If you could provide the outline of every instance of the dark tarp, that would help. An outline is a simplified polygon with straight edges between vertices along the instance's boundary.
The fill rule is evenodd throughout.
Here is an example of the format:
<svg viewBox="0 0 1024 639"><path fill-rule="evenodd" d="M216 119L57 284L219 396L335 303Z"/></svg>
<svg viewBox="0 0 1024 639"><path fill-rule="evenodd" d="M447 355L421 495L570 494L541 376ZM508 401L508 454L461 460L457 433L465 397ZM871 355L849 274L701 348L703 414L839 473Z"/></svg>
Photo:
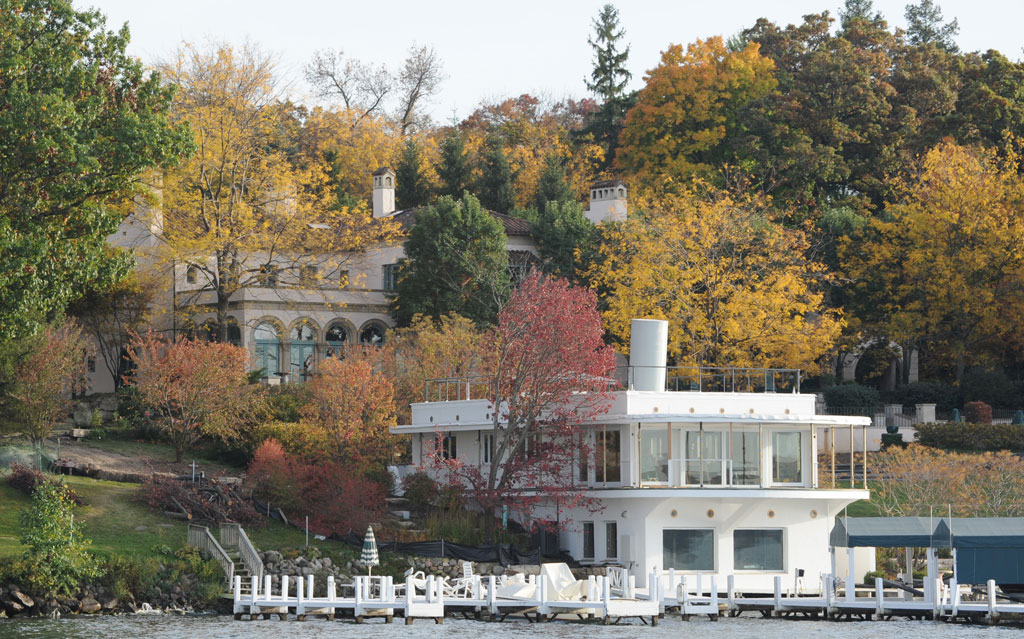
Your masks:
<svg viewBox="0 0 1024 639"><path fill-rule="evenodd" d="M540 551L520 552L510 544L501 544L469 546L441 540L442 541L408 542L392 542L378 543L378 550L382 552L394 552L425 557L450 558L465 561L499 563L504 566L519 564L540 564ZM361 548L362 539L350 531L346 537L332 537Z"/></svg>
<svg viewBox="0 0 1024 639"><path fill-rule="evenodd" d="M540 551L525 552L519 551L510 544L498 544L475 546L468 546L440 540L421 542L386 542L377 544L378 552L394 552L432 558L450 558L465 561L499 563L504 566L530 564L539 564L541 558ZM325 538L345 543L362 548L364 538L348 530L347 534L332 533ZM258 511L275 519L282 520L277 508L272 508L253 497L253 504ZM294 523L288 522L298 528L303 528Z"/></svg>
<svg viewBox="0 0 1024 639"><path fill-rule="evenodd" d="M941 518L915 517L838 517L830 535L830 545L836 547L948 547L948 536L935 535L935 529Z"/></svg>
<svg viewBox="0 0 1024 639"><path fill-rule="evenodd" d="M936 537L940 536L956 548L956 568L959 582L967 584L982 584L991 579L1001 585L1024 584L1024 518L955 518L942 521L936 530Z"/></svg>
<svg viewBox="0 0 1024 639"><path fill-rule="evenodd" d="M954 548L964 548L1015 547L1024 549L1024 518L955 518L948 520L943 518L936 528L935 537L946 541L947 547L951 538Z"/></svg>

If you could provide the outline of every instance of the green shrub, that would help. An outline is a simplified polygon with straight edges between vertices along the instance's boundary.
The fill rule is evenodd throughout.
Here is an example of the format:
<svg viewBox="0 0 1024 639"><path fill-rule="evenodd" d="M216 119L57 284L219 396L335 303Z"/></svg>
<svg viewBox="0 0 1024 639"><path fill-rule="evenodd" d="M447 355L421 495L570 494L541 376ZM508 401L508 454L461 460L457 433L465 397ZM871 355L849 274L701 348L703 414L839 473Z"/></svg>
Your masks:
<svg viewBox="0 0 1024 639"><path fill-rule="evenodd" d="M945 423L920 424L915 427L918 442L931 447L950 450L997 451L1001 450L1024 451L1024 426L1008 424Z"/></svg>
<svg viewBox="0 0 1024 639"><path fill-rule="evenodd" d="M38 484L33 493L31 505L19 514L20 540L27 549L24 554L25 572L22 582L33 594L71 594L85 581L100 576L101 570L95 559L87 550L91 542L84 537L81 521L75 523L73 515L74 504L63 481L51 480Z"/></svg>
<svg viewBox="0 0 1024 639"><path fill-rule="evenodd" d="M826 403L830 408L849 407L868 407L878 405L881 401L879 392L874 388L854 383L846 383L826 388L823 392Z"/></svg>
<svg viewBox="0 0 1024 639"><path fill-rule="evenodd" d="M888 432L881 435L881 446L883 449L893 445L904 447L908 444L903 439L903 435L899 433L890 433Z"/></svg>
<svg viewBox="0 0 1024 639"><path fill-rule="evenodd" d="M131 556L118 555L109 559L103 564L104 576L99 582L109 589L113 595L121 599L131 598L137 600L144 599L158 587L160 582L161 560L154 557L142 558Z"/></svg>
<svg viewBox="0 0 1024 639"><path fill-rule="evenodd" d="M271 421L286 422L299 422L301 418L301 408L310 401L310 392L306 384L286 384L269 387L267 398L267 408L271 416Z"/></svg>
<svg viewBox="0 0 1024 639"><path fill-rule="evenodd" d="M938 410L948 411L960 405L960 392L956 387L935 382L917 382L906 384L887 394L887 400L893 403L899 403L905 406L911 406L930 403L935 404Z"/></svg>
<svg viewBox="0 0 1024 639"><path fill-rule="evenodd" d="M403 481L403 487L405 491L405 497L411 505L415 507L426 508L434 505L438 497L439 488L437 482L424 472L416 472L405 477Z"/></svg>

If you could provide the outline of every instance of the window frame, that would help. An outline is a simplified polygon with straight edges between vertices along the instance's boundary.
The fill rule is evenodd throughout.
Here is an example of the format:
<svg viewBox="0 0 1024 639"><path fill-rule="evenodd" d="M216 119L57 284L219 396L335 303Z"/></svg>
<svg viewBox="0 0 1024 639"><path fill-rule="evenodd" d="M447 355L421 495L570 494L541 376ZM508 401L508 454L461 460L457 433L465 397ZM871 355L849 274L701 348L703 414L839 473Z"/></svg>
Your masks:
<svg viewBox="0 0 1024 639"><path fill-rule="evenodd" d="M667 527L662 529L662 563L665 573L673 567L668 565L668 561L665 555L665 533L670 531L675 532L704 532L710 534L711 542L711 568L684 568L674 567L675 571L686 573L700 573L709 572L714 573L718 571L718 560L717 556L718 546L718 541L715 528L711 527Z"/></svg>
<svg viewBox="0 0 1024 639"><path fill-rule="evenodd" d="M789 486L794 487L801 486L805 486L807 477L807 465L805 459L805 452L804 431L793 429L770 430L770 444L769 459L770 485L775 486ZM785 434L796 434L799 438L799 454L797 458L799 466L799 478L795 481L782 481L778 479L776 470L777 466L776 461L777 456L776 437Z"/></svg>
<svg viewBox="0 0 1024 639"><path fill-rule="evenodd" d="M398 274L401 266L399 261L394 263L382 265L382 290L389 292L397 291Z"/></svg>
<svg viewBox="0 0 1024 639"><path fill-rule="evenodd" d="M767 573L782 574L786 574L786 562L787 558L786 547L786 530L784 527L768 528L751 528L743 527L732 530L733 556L733 571L738 573L753 574L758 573L762 574ZM780 536L781 567L777 569L773 568L740 568L737 564L736 532L777 532Z"/></svg>
<svg viewBox="0 0 1024 639"><path fill-rule="evenodd" d="M618 561L619 557L619 550L617 526L617 521L605 521L605 553L605 561ZM614 553L610 552L614 548Z"/></svg>

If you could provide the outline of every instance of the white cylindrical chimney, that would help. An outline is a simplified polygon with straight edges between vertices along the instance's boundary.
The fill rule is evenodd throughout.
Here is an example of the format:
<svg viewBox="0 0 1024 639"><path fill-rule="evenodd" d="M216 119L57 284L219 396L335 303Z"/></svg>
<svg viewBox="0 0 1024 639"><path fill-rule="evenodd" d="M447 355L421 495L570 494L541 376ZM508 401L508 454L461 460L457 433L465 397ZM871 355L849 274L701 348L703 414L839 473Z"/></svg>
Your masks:
<svg viewBox="0 0 1024 639"><path fill-rule="evenodd" d="M646 319L632 319L631 325L630 362L632 377L632 389L644 391L665 391L668 332L668 322L664 320Z"/></svg>

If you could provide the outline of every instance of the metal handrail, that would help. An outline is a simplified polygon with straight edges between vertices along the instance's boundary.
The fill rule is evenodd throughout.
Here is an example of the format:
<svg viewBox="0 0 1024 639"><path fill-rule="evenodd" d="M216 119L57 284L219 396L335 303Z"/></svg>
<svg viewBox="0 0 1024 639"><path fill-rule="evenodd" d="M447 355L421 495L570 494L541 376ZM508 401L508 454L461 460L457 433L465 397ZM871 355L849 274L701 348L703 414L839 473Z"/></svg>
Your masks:
<svg viewBox="0 0 1024 639"><path fill-rule="evenodd" d="M765 393L788 392L799 393L802 373L799 369L689 366L620 366L615 369L614 380L607 380L629 389L633 389L637 372L664 371L665 382L663 390L672 391L723 392L760 392ZM479 375L470 375L455 377L433 378L425 381L424 392L424 402L468 400L474 398L483 399L489 396L494 380L493 376Z"/></svg>
<svg viewBox="0 0 1024 639"><path fill-rule="evenodd" d="M230 585L234 572L234 563L221 545L214 537L207 527L194 524L189 524L188 528L187 539L188 544L197 548L202 552L205 552L220 563L225 572L227 581Z"/></svg>
<svg viewBox="0 0 1024 639"><path fill-rule="evenodd" d="M638 373L647 373L664 371L664 390L669 391L721 392L758 392L765 393L788 392L799 393L802 373L801 369L729 367L686 366L628 366L616 367L616 377L626 388L633 389Z"/></svg>
<svg viewBox="0 0 1024 639"><path fill-rule="evenodd" d="M250 574L261 580L264 574L264 565L257 551L244 530L239 524L231 523L221 523L220 532L221 541L226 545L238 548L239 558Z"/></svg>

